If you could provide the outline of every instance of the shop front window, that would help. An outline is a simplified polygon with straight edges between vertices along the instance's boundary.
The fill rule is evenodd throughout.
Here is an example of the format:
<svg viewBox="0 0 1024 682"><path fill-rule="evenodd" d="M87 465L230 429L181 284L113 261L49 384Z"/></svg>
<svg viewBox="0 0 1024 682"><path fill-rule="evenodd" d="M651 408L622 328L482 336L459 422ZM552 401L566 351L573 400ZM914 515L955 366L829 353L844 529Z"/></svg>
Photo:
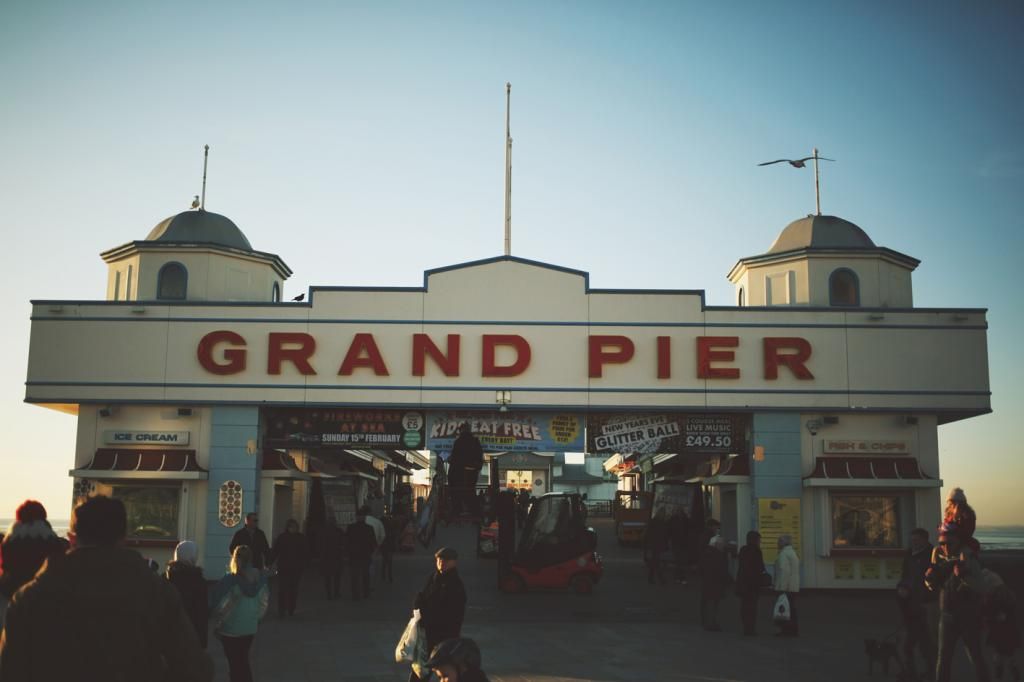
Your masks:
<svg viewBox="0 0 1024 682"><path fill-rule="evenodd" d="M162 540L176 540L178 533L180 486L112 485L111 496L124 502L127 514L127 534L129 539Z"/></svg>
<svg viewBox="0 0 1024 682"><path fill-rule="evenodd" d="M850 549L863 548L901 548L900 519L900 497L893 495L832 495L832 548Z"/></svg>

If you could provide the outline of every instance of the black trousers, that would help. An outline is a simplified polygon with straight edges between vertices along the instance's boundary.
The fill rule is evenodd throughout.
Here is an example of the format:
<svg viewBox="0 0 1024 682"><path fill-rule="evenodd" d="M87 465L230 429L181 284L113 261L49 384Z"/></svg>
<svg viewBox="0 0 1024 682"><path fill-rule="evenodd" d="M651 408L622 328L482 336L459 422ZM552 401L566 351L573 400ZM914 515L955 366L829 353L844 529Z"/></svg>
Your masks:
<svg viewBox="0 0 1024 682"><path fill-rule="evenodd" d="M354 601L363 598L368 598L370 594L370 571L371 557L357 558L350 560L351 583L351 594Z"/></svg>
<svg viewBox="0 0 1024 682"><path fill-rule="evenodd" d="M706 630L718 630L720 627L718 621L718 612L721 599L721 595L705 593L702 589L700 597L701 625Z"/></svg>
<svg viewBox="0 0 1024 682"><path fill-rule="evenodd" d="M655 584L655 580L660 584L665 584L666 582L663 571L662 562L662 556L661 552L654 552L645 557L645 561L648 569L648 584Z"/></svg>
<svg viewBox="0 0 1024 682"><path fill-rule="evenodd" d="M327 596L328 599L337 599L340 595L342 568L340 565L336 568L329 568L324 575L324 583Z"/></svg>
<svg viewBox="0 0 1024 682"><path fill-rule="evenodd" d="M940 615L939 630L939 645L938 660L936 668L936 682L950 682L952 660L958 640L962 638L969 658L975 669L975 681L980 682L988 682L990 678L981 647L981 618L962 616L958 617L952 613L944 612Z"/></svg>
<svg viewBox="0 0 1024 682"><path fill-rule="evenodd" d="M229 682L252 682L253 678L249 658L249 654L254 637L253 635L235 637L221 635L220 637L229 668Z"/></svg>
<svg viewBox="0 0 1024 682"><path fill-rule="evenodd" d="M278 574L278 608L279 616L289 615L293 615L296 609L301 572L282 572Z"/></svg>
<svg viewBox="0 0 1024 682"><path fill-rule="evenodd" d="M758 592L741 594L740 601L740 613L743 630L743 633L751 635L755 633L756 629L756 619L758 600Z"/></svg>
<svg viewBox="0 0 1024 682"><path fill-rule="evenodd" d="M393 557L393 552L389 552L381 551L381 579L389 582L393 582L393 565L392 561Z"/></svg>
<svg viewBox="0 0 1024 682"><path fill-rule="evenodd" d="M903 642L903 652L907 669L916 673L915 656L915 650L919 650L925 662L925 670L934 670L936 665L936 649L934 641L928 627L927 616L925 610L919 607L911 607L910 612L904 614L905 635Z"/></svg>

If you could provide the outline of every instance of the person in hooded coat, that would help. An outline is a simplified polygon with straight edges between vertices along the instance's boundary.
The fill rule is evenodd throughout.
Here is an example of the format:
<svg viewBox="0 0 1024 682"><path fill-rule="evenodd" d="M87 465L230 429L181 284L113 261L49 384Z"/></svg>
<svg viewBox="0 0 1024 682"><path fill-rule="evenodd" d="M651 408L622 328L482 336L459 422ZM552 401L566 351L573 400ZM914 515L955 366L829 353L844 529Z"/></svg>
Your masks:
<svg viewBox="0 0 1024 682"><path fill-rule="evenodd" d="M208 588L201 569L196 564L198 557L198 548L194 542L185 539L176 546L173 559L168 565L166 571L166 578L177 590L183 605L194 627L203 650L207 648L209 607L208 602Z"/></svg>
<svg viewBox="0 0 1024 682"><path fill-rule="evenodd" d="M42 504L34 500L27 500L17 508L15 520L0 542L0 628L2 628L7 604L19 588L30 581L48 560L62 556L65 551L65 544L57 537L47 519L47 513Z"/></svg>

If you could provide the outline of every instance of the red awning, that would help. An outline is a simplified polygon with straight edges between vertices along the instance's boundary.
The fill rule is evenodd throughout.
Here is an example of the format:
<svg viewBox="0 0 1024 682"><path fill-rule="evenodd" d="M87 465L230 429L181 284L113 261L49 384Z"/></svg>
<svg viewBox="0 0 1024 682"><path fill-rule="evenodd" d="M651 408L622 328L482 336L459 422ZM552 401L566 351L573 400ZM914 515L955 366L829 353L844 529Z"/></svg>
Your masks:
<svg viewBox="0 0 1024 682"><path fill-rule="evenodd" d="M941 481L933 478L923 472L917 459L913 457L853 457L817 457L815 463L815 467L811 474L803 479L805 487L833 484L839 486L857 484L920 487L941 487Z"/></svg>
<svg viewBox="0 0 1024 682"><path fill-rule="evenodd" d="M102 448L97 450L91 462L84 468L70 471L71 476L81 478L104 479L111 478L151 478L206 479L209 473L198 465L195 450L137 450Z"/></svg>
<svg viewBox="0 0 1024 682"><path fill-rule="evenodd" d="M269 449L263 451L261 465L262 475L277 479L295 479L310 480L310 475L300 469L291 455L284 451Z"/></svg>

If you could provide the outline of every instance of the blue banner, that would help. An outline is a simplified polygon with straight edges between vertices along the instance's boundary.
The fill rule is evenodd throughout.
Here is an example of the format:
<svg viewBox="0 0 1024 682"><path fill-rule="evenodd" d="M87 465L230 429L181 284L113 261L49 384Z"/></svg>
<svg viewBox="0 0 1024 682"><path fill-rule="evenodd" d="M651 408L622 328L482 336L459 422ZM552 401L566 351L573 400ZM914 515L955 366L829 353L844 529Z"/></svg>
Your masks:
<svg viewBox="0 0 1024 682"><path fill-rule="evenodd" d="M522 452L529 451L552 452L582 452L584 447L584 421L581 415L569 413L539 412L513 412L428 411L427 416L427 448L435 452L450 452L461 424L468 424L472 433L480 442L484 452Z"/></svg>

